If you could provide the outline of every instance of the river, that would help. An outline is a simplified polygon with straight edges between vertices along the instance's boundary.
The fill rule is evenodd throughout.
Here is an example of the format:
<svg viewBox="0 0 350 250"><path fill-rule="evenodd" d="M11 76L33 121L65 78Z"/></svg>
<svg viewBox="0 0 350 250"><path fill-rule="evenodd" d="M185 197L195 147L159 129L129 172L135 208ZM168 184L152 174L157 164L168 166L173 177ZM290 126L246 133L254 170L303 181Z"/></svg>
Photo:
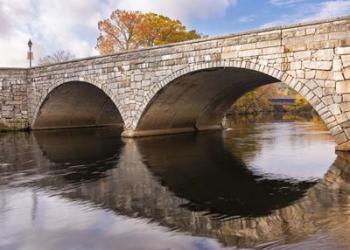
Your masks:
<svg viewBox="0 0 350 250"><path fill-rule="evenodd" d="M188 134L132 139L120 138L120 128L81 129L7 133L0 133L0 249L143 249L147 250L176 249L202 250L227 249L349 249L350 242L350 155L344 153L334 154L335 142L321 123L312 121L292 121L270 120L257 122L248 120L226 119L226 130Z"/></svg>

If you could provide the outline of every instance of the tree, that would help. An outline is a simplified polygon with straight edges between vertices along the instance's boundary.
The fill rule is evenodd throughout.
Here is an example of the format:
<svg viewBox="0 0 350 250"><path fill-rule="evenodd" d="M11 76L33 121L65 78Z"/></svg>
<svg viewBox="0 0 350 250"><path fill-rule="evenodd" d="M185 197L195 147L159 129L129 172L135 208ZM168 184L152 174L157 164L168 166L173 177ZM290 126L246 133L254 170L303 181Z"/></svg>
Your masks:
<svg viewBox="0 0 350 250"><path fill-rule="evenodd" d="M75 58L75 56L69 52L68 51L60 50L51 55L48 55L39 59L38 65L46 65L61 62L67 61L71 60Z"/></svg>
<svg viewBox="0 0 350 250"><path fill-rule="evenodd" d="M194 30L187 31L185 26L180 21L171 19L167 17L153 13L144 13L137 11L131 11L117 10L112 12L110 18L99 22L98 27L100 31L100 34L97 40L97 48L101 54L108 54L124 50L148 47L153 46L199 38L201 36Z"/></svg>
<svg viewBox="0 0 350 250"><path fill-rule="evenodd" d="M98 28L100 31L100 35L97 40L97 47L101 54L109 54L115 52L115 51L133 49L138 47L141 45L135 40L136 35L135 34L137 29L141 22L142 13L137 11L128 11L114 10L111 15L110 18L99 22L98 24Z"/></svg>
<svg viewBox="0 0 350 250"><path fill-rule="evenodd" d="M136 39L140 41L143 45L147 47L157 45L161 45L169 43L173 43L178 42L200 38L200 35L194 30L187 31L185 26L181 22L177 20L173 20L167 17L153 13L147 13L142 15L142 24L138 26L138 29L136 35Z"/></svg>
<svg viewBox="0 0 350 250"><path fill-rule="evenodd" d="M229 112L237 114L252 114L262 112L271 111L273 108L271 103L269 100L270 97L279 93L277 84L268 84L270 85L263 86L248 92L241 97L234 103Z"/></svg>
<svg viewBox="0 0 350 250"><path fill-rule="evenodd" d="M295 100L294 104L288 107L286 107L287 111L293 114L312 114L313 110L312 106L301 96L298 94L295 95Z"/></svg>

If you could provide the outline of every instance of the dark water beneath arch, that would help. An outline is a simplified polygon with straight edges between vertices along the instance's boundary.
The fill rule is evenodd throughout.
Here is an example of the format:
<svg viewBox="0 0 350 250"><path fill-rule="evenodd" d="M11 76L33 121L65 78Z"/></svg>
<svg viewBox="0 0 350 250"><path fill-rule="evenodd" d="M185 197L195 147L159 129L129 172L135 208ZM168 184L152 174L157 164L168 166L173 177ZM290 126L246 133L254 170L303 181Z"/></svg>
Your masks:
<svg viewBox="0 0 350 250"><path fill-rule="evenodd" d="M118 130L112 128L46 131L31 133L6 133L0 135L0 249L234 249L238 248L273 249L348 249L350 245L350 155L333 153L335 145L331 137L320 124L312 122L241 122L228 120L226 131L137 139L120 139Z"/></svg>

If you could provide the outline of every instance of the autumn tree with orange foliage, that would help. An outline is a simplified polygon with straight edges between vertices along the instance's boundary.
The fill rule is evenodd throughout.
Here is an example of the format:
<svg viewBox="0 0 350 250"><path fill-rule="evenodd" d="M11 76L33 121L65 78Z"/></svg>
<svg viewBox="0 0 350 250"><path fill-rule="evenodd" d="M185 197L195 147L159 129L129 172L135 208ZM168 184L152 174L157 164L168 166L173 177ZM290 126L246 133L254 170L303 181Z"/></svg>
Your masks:
<svg viewBox="0 0 350 250"><path fill-rule="evenodd" d="M187 31L185 26L180 21L171 19L167 17L153 13L144 13L137 11L131 11L117 10L112 12L110 18L99 22L98 26L100 34L97 40L97 48L101 54L109 54L125 50L148 47L152 46L165 44L200 38L200 35L194 30Z"/></svg>

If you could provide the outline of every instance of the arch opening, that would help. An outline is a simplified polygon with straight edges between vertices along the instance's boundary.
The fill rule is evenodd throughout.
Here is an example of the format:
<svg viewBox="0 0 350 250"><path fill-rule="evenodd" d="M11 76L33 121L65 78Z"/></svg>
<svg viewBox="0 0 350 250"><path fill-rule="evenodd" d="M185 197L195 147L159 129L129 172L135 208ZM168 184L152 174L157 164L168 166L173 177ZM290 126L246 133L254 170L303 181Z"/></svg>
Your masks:
<svg viewBox="0 0 350 250"><path fill-rule="evenodd" d="M222 120L226 112L237 99L246 93L258 87L271 83L280 82L280 80L270 75L249 69L232 67L217 67L191 72L183 75L170 82L157 93L148 104L139 121L135 133L136 136L177 133L222 128Z"/></svg>
<svg viewBox="0 0 350 250"><path fill-rule="evenodd" d="M116 126L122 126L123 122L122 117L116 106L109 96L102 90L89 83L76 81L62 84L55 88L49 93L41 104L39 109L33 120L32 127L33 130L46 129L76 128L85 127Z"/></svg>

